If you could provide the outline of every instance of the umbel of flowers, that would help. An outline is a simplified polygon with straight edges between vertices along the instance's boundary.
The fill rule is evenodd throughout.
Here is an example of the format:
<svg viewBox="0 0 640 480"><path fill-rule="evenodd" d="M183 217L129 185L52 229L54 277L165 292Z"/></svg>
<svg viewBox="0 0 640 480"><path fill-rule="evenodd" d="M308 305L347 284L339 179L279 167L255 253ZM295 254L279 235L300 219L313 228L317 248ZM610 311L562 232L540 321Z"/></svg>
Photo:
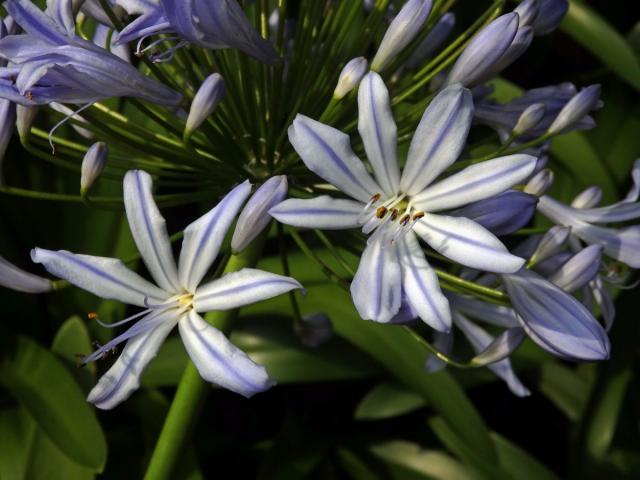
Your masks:
<svg viewBox="0 0 640 480"><path fill-rule="evenodd" d="M88 400L100 408L113 408L138 389L141 373L175 326L195 367L204 380L249 397L274 385L267 372L200 316L204 312L229 311L303 287L297 280L254 268L271 224L279 221L278 236L290 236L316 261L305 229L335 231L336 245L361 257L352 278L342 279L362 320L410 326L422 321L433 331L415 333L438 357L425 358L427 371L449 363L491 367L518 396L529 393L510 367L509 356L527 336L549 353L571 360L604 360L611 354L607 332L615 316L609 290L612 264L640 267L640 225L628 224L639 217L640 164L634 166L632 191L621 201L601 207L598 186L592 186L567 206L547 194L554 165L545 152L554 135L595 126L590 113L600 106L598 86L551 85L535 88L504 104L493 99L490 82L517 60L537 37L555 30L568 8L567 0L524 0L512 12L492 7L474 24L455 27L455 17L442 2L423 0L362 2L304 1L297 14L283 2L238 2L234 0L84 1L50 0L44 12L28 0L7 0L0 30L0 158L4 155L16 127L23 146L35 156L79 174L78 200L97 207L124 208L131 232L152 283L117 259L34 248L30 257L54 276L98 296L141 308L106 328L128 327L82 361L91 363L122 343L122 354L89 394ZM1 259L0 284L34 294L68 287L66 283L30 274ZM203 204L208 212L187 226L181 235L169 236L159 206ZM556 225L508 249L504 238L525 228L537 212ZM6 174L0 192L56 200L58 194L12 187L14 165L0 165ZM454 326L468 339L476 355L464 363L451 354ZM93 193L103 177L123 179L122 199ZM474 157L467 138L478 129L488 155ZM176 262L173 242L183 238ZM602 312L604 325L593 313Z"/></svg>

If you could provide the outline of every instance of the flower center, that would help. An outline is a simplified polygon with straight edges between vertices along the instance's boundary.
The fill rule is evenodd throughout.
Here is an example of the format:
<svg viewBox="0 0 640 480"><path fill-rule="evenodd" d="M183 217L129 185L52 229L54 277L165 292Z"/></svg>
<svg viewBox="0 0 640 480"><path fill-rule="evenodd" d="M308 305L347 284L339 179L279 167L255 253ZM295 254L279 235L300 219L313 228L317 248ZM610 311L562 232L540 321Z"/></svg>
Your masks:
<svg viewBox="0 0 640 480"><path fill-rule="evenodd" d="M405 194L400 194L387 199L383 199L381 194L377 193L370 200L363 209L358 220L362 228L362 232L366 234L373 233L369 241L382 235L392 244L411 230L417 221L426 214L413 208L410 198Z"/></svg>

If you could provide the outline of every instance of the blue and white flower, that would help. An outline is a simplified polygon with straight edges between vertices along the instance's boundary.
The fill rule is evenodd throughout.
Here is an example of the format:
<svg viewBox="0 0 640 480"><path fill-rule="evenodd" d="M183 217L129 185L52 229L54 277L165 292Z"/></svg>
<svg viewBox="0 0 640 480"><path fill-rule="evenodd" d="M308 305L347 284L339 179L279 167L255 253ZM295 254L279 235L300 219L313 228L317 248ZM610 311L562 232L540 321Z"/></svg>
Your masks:
<svg viewBox="0 0 640 480"><path fill-rule="evenodd" d="M33 262L42 264L51 273L102 298L118 300L135 306L146 307L143 311L109 326L114 327L138 320L133 326L85 358L85 362L94 361L122 342L126 344L119 358L88 395L88 400L103 409L110 409L127 398L139 385L140 375L172 329L177 325L186 349L201 375L206 380L248 397L273 385L264 367L257 364L228 340L224 334L206 322L199 313L233 309L276 296L302 286L294 279L251 268L246 268L211 281L202 281L219 252L224 238L251 189L248 181L236 187L214 208L186 228L178 263L174 259L165 223L153 199L151 177L143 171L129 171L124 178L124 197L127 216L133 237L148 270L157 284L152 284L128 268L118 259L76 254L65 251L54 251L35 248L32 253Z"/></svg>
<svg viewBox="0 0 640 480"><path fill-rule="evenodd" d="M458 85L452 85L438 94L426 110L411 142L406 163L401 174L396 151L396 126L392 116L387 88L378 74L371 72L361 82L358 95L359 115L358 126L374 176L370 175L365 165L351 150L348 135L300 114L289 128L289 139L308 168L347 195L349 199L322 196L311 199L289 199L270 210L270 214L282 223L300 227L327 229L361 228L365 234L371 233L351 287L354 303L362 318L389 323L400 310L404 298L418 315L436 330L447 331L452 324L447 300L441 292L435 272L428 264L415 234L441 254L458 263L475 268L494 272L513 273L522 267L524 260L511 254L491 232L468 218L440 213L497 195L531 175L537 162L531 155L514 155L498 158L469 167L438 182L433 182L456 160L463 150L473 115L472 93Z"/></svg>

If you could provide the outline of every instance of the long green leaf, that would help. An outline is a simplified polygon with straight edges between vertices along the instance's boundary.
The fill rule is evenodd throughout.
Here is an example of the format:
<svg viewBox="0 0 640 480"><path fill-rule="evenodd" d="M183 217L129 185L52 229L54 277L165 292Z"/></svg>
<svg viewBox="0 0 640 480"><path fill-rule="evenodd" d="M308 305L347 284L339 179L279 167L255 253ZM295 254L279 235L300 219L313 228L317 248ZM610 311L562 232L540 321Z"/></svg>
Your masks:
<svg viewBox="0 0 640 480"><path fill-rule="evenodd" d="M0 384L5 388L24 406L40 427L62 452L81 465L99 471L103 470L107 454L106 440L92 408L85 400L83 392L62 363L51 353L26 337L9 335L4 338L0 360Z"/></svg>
<svg viewBox="0 0 640 480"><path fill-rule="evenodd" d="M387 382L378 385L366 394L357 407L354 416L357 420L378 420L397 416L412 412L427 405L424 398L412 391L393 383Z"/></svg>
<svg viewBox="0 0 640 480"><path fill-rule="evenodd" d="M558 477L537 460L520 448L505 438L492 431L492 438L494 439L498 452L501 467L511 476L520 480L557 480Z"/></svg>
<svg viewBox="0 0 640 480"><path fill-rule="evenodd" d="M640 91L640 64L631 47L627 42L609 23L590 7L580 0L571 0L569 10L561 25L561 29L565 31L597 57L605 65L636 89Z"/></svg>

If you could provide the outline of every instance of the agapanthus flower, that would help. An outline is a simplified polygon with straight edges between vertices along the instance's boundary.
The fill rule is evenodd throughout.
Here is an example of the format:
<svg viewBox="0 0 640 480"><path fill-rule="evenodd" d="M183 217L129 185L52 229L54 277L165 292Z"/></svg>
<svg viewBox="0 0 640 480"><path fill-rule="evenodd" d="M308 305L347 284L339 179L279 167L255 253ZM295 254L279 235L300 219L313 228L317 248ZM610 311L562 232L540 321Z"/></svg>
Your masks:
<svg viewBox="0 0 640 480"><path fill-rule="evenodd" d="M640 225L635 225L618 228L600 226L600 224L612 224L640 218L640 203L638 199L640 192L640 159L635 162L632 172L633 185L626 197L622 200L607 206L587 208L581 204L582 208L564 204L547 195L541 196L537 206L538 211L557 224L571 227L571 233L587 244L603 245L605 254L634 268L640 268L640 258L637 254L640 250Z"/></svg>
<svg viewBox="0 0 640 480"><path fill-rule="evenodd" d="M118 300L135 306L146 307L143 311L109 326L114 327L138 320L134 325L84 359L84 363L96 360L122 342L126 344L120 356L89 394L88 400L100 408L109 409L126 399L139 385L140 375L172 329L177 325L186 350L204 379L248 397L273 385L264 367L257 364L227 339L224 334L205 321L199 314L204 312L234 309L302 287L296 280L257 269L246 268L211 281L202 281L218 254L227 231L252 189L248 181L236 187L220 201L218 205L186 228L178 263L174 259L165 223L153 199L151 177L143 171L129 171L124 178L124 200L131 233L147 268L157 285L152 284L128 268L118 259L76 254L35 248L32 253L33 262L42 264L51 273L102 298Z"/></svg>
<svg viewBox="0 0 640 480"><path fill-rule="evenodd" d="M153 9L145 13L124 28L117 37L117 43L123 43L138 39L142 40L150 36L162 34L178 34L180 41L174 49L190 42L200 47L213 49L236 48L266 63L274 63L279 59L272 45L257 33L245 15L242 9L235 0L161 0ZM172 49L155 58L162 59L172 54Z"/></svg>
<svg viewBox="0 0 640 480"><path fill-rule="evenodd" d="M391 111L387 89L378 73L370 72L361 82L358 94L359 118L358 127L374 177L369 174L365 165L351 150L348 135L300 114L289 128L289 139L307 167L351 198L349 199L322 196L311 199L288 199L269 211L281 223L302 227L329 229L361 228L369 238L351 287L354 303L361 317L387 323L400 311L404 300L426 322L437 330L446 331L452 325L448 304L442 293L434 270L428 264L416 235L441 254L457 263L492 272L515 272L522 267L524 260L511 254L495 235L468 218L440 213L497 195L531 175L537 161L530 155L514 155L498 158L469 167L440 181L433 183L456 160L463 150L473 115L472 93L458 85L452 85L438 94L427 108L413 137L404 169L400 172L396 150L396 127Z"/></svg>
<svg viewBox="0 0 640 480"><path fill-rule="evenodd" d="M53 284L50 280L28 272L16 266L2 257L0 257L0 285L10 289L26 293L43 293L53 290Z"/></svg>
<svg viewBox="0 0 640 480"><path fill-rule="evenodd" d="M0 97L27 106L56 102L79 104L88 104L111 97L137 97L160 105L176 106L182 98L178 92L142 74L133 66L112 53L90 42L86 41L70 32L27 0L9 0L3 4L12 17L24 30L26 34L5 36L0 42L0 56L11 63L0 69Z"/></svg>

